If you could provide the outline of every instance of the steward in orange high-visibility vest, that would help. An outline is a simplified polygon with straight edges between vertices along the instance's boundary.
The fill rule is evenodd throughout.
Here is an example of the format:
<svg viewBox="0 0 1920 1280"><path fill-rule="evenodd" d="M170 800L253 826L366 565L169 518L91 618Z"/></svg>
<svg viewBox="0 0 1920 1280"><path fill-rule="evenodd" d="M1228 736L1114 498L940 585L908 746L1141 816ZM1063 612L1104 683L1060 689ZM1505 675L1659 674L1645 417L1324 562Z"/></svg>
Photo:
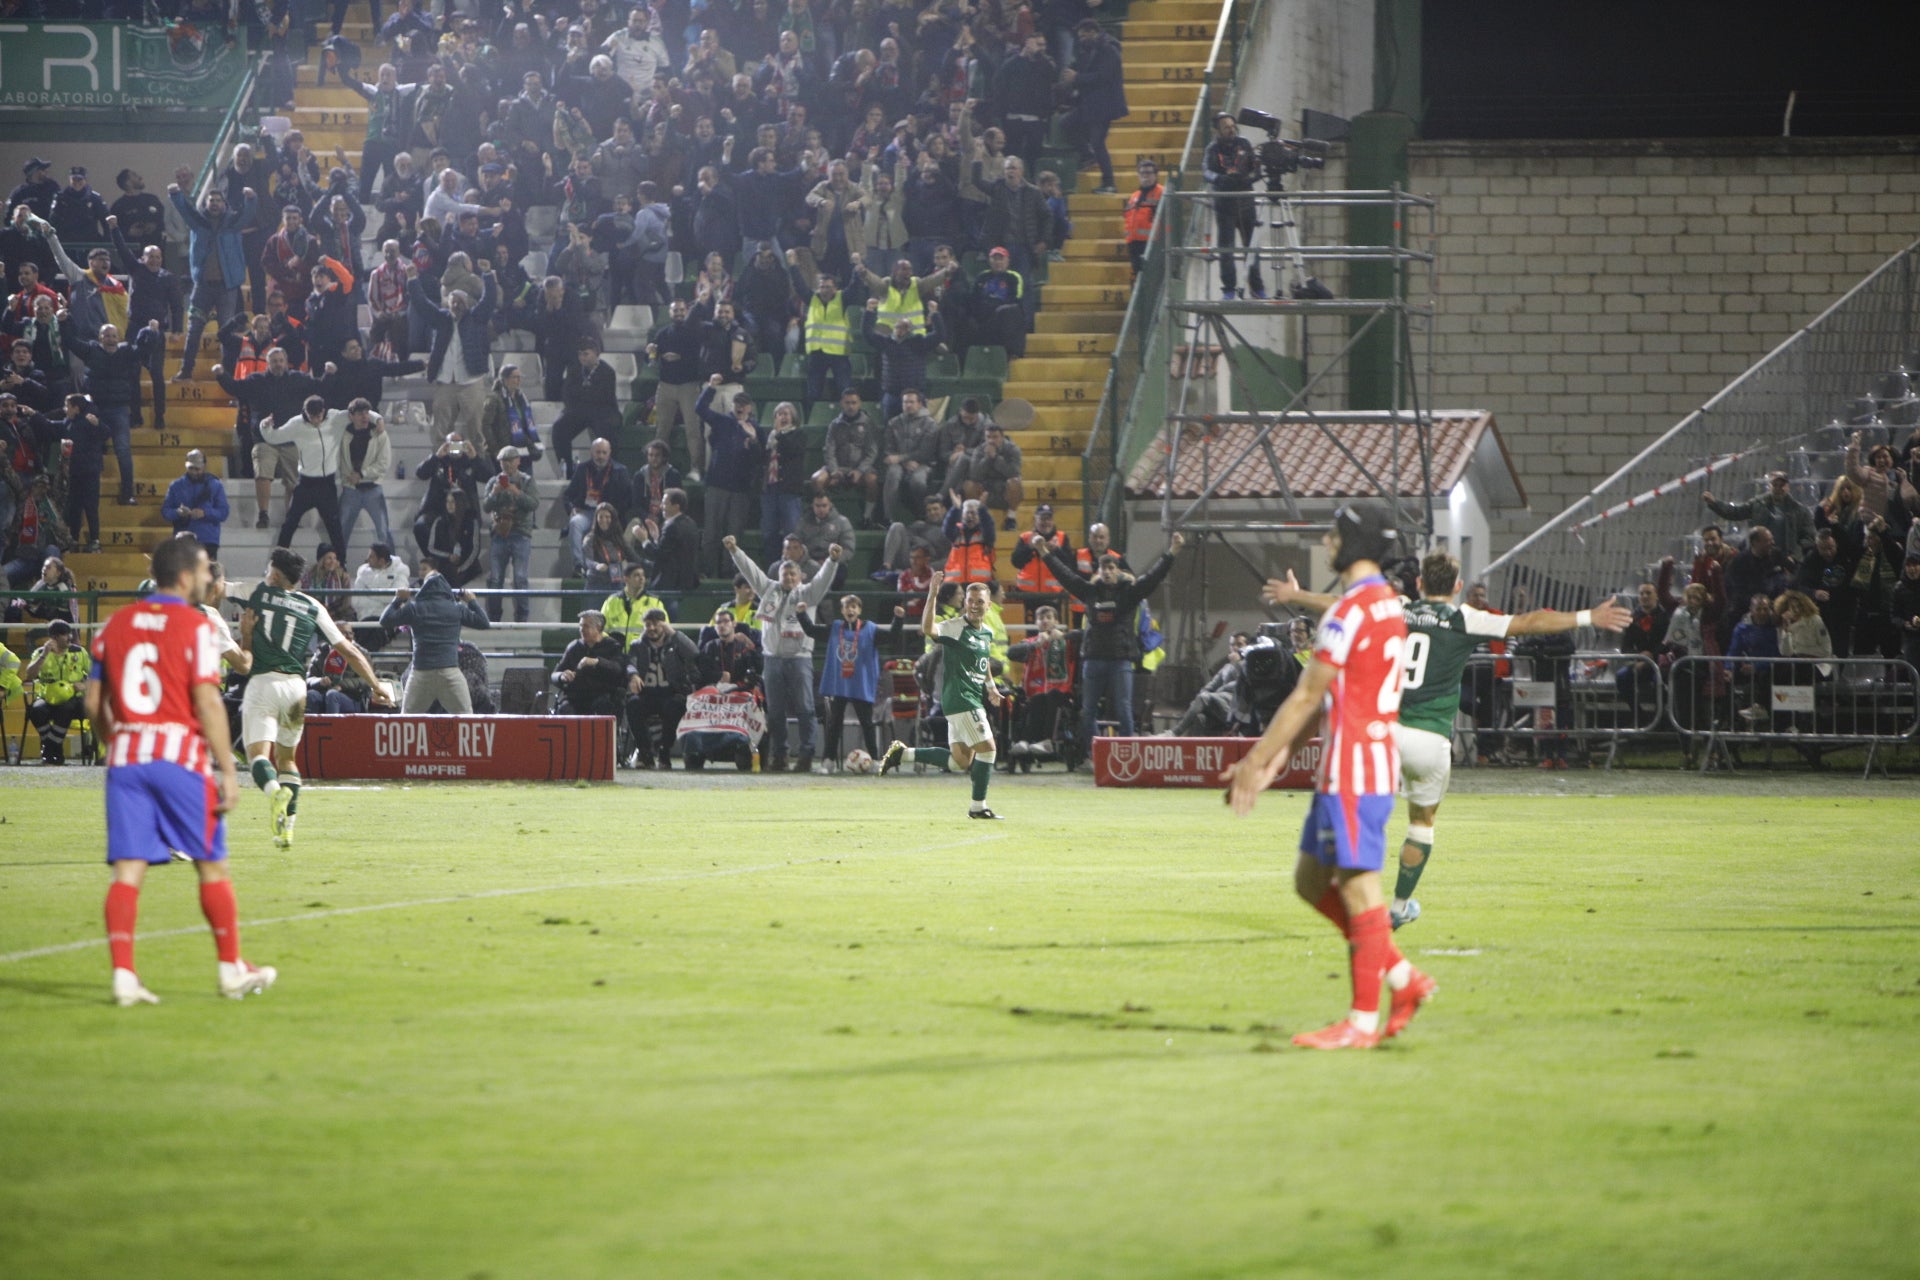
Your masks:
<svg viewBox="0 0 1920 1280"><path fill-rule="evenodd" d="M977 500L968 500L949 510L943 527L951 548L945 567L946 581L962 584L993 581L995 574L995 531L992 519Z"/></svg>

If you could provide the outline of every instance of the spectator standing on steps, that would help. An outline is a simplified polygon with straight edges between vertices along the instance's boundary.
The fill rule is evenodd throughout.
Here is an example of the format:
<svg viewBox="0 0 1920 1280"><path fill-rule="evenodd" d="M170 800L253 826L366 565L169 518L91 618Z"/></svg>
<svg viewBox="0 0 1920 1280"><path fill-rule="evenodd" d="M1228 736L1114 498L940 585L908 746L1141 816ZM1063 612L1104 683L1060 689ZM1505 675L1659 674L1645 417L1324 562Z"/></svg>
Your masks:
<svg viewBox="0 0 1920 1280"><path fill-rule="evenodd" d="M808 582L802 582L800 566L790 561L781 563L778 582L768 577L729 535L721 543L759 598L758 618L765 652L764 673L767 694L769 773L787 770L787 717L794 716L800 737L794 771L809 772L814 755L814 736L817 726L813 691L812 640L805 630L798 610L803 606L815 611L829 590L842 553L837 545L830 548L830 558Z"/></svg>
<svg viewBox="0 0 1920 1280"><path fill-rule="evenodd" d="M754 418L753 399L744 392L734 393L730 418L717 412L710 407L723 379L720 374L714 374L695 402L696 420L689 430L699 432L702 423L711 433L711 464L705 496L705 525L703 533L703 558L713 576L723 576L730 549L725 544L746 531L752 521L761 432Z"/></svg>
<svg viewBox="0 0 1920 1280"><path fill-rule="evenodd" d="M87 370L87 387L96 413L109 434L118 464L120 505L134 504L134 471L131 438L131 418L138 395L141 373L151 361L154 348L165 343L157 320L140 330L132 342L122 343L118 329L110 323L100 326L96 342L75 334L69 340L69 350L83 362Z"/></svg>
<svg viewBox="0 0 1920 1280"><path fill-rule="evenodd" d="M1204 153L1203 176L1216 197L1213 201L1222 298L1235 298L1238 287L1235 252L1240 245L1250 248L1255 244L1258 222L1257 199L1251 196L1235 196L1230 193L1252 192L1260 173L1252 143L1237 134L1237 121L1231 113L1222 111L1214 115L1214 137ZM1253 298L1265 298L1266 290L1259 259L1250 255L1247 277Z"/></svg>
<svg viewBox="0 0 1920 1280"><path fill-rule="evenodd" d="M537 482L532 475L520 469L523 451L509 444L496 454L501 470L488 481L483 507L492 522L491 567L488 576L488 588L497 591L503 587L511 564L514 590L524 593L529 587L532 530L538 506ZM514 598L514 621L524 623L530 618L530 603L523 593ZM489 597L487 612L492 620L500 620L500 596Z"/></svg>
<svg viewBox="0 0 1920 1280"><path fill-rule="evenodd" d="M699 368L705 337L705 326L689 320L686 300L675 298L669 306L670 322L656 334L645 350L649 360L657 362L659 374L655 403L656 440L670 446L674 426L685 424L690 464L686 477L687 483L698 483L706 463L707 445L696 403L703 393ZM709 510L709 527L714 524Z"/></svg>
<svg viewBox="0 0 1920 1280"><path fill-rule="evenodd" d="M1113 122L1129 114L1124 88L1124 70L1119 42L1103 33L1097 21L1087 17L1076 24L1073 66L1062 72L1062 81L1073 89L1077 100L1067 119L1068 132L1080 142L1084 158L1090 158L1100 169L1101 183L1094 194L1116 194L1112 162L1106 138Z"/></svg>
<svg viewBox="0 0 1920 1280"><path fill-rule="evenodd" d="M1143 265L1157 211L1164 195L1164 189L1159 179L1157 167L1152 161L1142 159L1137 166L1137 189L1128 195L1123 212L1123 226L1133 279L1137 279ZM1223 274L1232 274L1230 259L1223 254Z"/></svg>
<svg viewBox="0 0 1920 1280"><path fill-rule="evenodd" d="M602 439L618 435L621 425L616 373L601 356L600 342L590 338L581 341L563 376L561 397L563 409L551 427L552 446L562 474L570 480L575 474L573 443L584 432L596 448ZM624 515L627 503L623 497L615 503Z"/></svg>
<svg viewBox="0 0 1920 1280"><path fill-rule="evenodd" d="M194 449L186 454L183 475L171 483L163 501L162 514L177 533L191 534L207 551L210 559L217 559L222 538L222 527L229 514L228 499L221 480L208 472L202 450Z"/></svg>
<svg viewBox="0 0 1920 1280"><path fill-rule="evenodd" d="M488 628L489 620L472 591L463 589L456 594L436 560L423 558L424 579L416 593L402 586L380 616L380 625L390 632L406 627L411 633L412 661L402 709L406 714L426 714L437 701L446 714L472 714L473 708L468 682L458 663L462 627Z"/></svg>
<svg viewBox="0 0 1920 1280"><path fill-rule="evenodd" d="M1123 737L1134 735L1132 684L1134 660L1139 656L1138 608L1165 578L1184 543L1184 536L1175 532L1166 552L1141 577L1134 579L1122 572L1118 556L1109 553L1102 557L1095 577L1088 579L1051 552L1047 543L1038 544L1047 566L1065 591L1086 605L1086 626L1083 644L1081 745L1090 753L1099 707L1104 697Z"/></svg>
<svg viewBox="0 0 1920 1280"><path fill-rule="evenodd" d="M1815 528L1812 510L1791 497L1789 477L1784 470L1770 472L1768 492L1760 498L1744 502L1729 502L1718 500L1709 492L1702 492L1702 502L1716 514L1726 519L1745 521L1767 527L1775 544L1795 562L1813 549Z"/></svg>
<svg viewBox="0 0 1920 1280"><path fill-rule="evenodd" d="M340 448L349 420L348 412L327 410L323 397L309 395L299 416L282 423L263 421L259 432L268 445L293 444L299 451L299 478L275 545L290 548L302 518L310 511L319 513L328 541L338 549L347 545L341 525L337 476L340 470Z"/></svg>
<svg viewBox="0 0 1920 1280"><path fill-rule="evenodd" d="M434 435L442 437L455 429L472 438L480 437L483 412L491 378L489 321L494 308L496 291L490 258L480 263L483 296L476 302L464 290L453 290L444 309L430 300L416 269L409 268L411 313L430 331L432 346L427 371L434 390L432 418Z"/></svg>
<svg viewBox="0 0 1920 1280"><path fill-rule="evenodd" d="M391 438L370 400L355 397L346 407L347 427L339 448L338 463L342 529L345 538L350 540L363 513L370 517L374 540L391 545L393 541L382 480L393 466ZM349 553L345 540L337 548L343 558Z"/></svg>
<svg viewBox="0 0 1920 1280"><path fill-rule="evenodd" d="M180 332L183 323L182 305L176 279L164 266L164 253L159 243L149 243L137 257L121 233L118 217L110 216L107 220L110 236L123 270L128 274L131 285L127 326L130 331L144 330L150 324L159 324L165 332ZM151 383L154 411L153 427L157 430L164 429L166 404L165 343L161 340L149 349L146 366Z"/></svg>

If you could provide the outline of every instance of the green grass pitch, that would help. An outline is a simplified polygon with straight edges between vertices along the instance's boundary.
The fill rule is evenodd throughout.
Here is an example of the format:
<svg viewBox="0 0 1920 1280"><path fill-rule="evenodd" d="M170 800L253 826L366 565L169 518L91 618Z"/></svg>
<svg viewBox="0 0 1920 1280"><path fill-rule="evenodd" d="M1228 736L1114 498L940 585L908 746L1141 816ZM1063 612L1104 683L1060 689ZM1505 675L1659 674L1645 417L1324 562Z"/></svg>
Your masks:
<svg viewBox="0 0 1920 1280"><path fill-rule="evenodd" d="M282 970L276 990L242 1004L220 1001L188 868L157 868L141 902L140 971L164 1004L120 1011L107 999L98 773L13 771L0 791L0 1277L265 1278L833 1277L1716 1276L1915 1275L1916 1055L1920 1053L1920 810L1907 783L1609 777L1465 779L1442 813L1423 919L1397 937L1442 989L1403 1040L1370 1054L1315 1055L1287 1044L1346 1008L1344 946L1289 890L1302 796L1274 794L1251 821L1234 822L1212 792L1100 792L1080 781L996 781L1004 824L967 823L960 779L696 779L588 788L440 785L309 789L292 853L270 850L262 798L247 794L233 836L246 954Z"/></svg>

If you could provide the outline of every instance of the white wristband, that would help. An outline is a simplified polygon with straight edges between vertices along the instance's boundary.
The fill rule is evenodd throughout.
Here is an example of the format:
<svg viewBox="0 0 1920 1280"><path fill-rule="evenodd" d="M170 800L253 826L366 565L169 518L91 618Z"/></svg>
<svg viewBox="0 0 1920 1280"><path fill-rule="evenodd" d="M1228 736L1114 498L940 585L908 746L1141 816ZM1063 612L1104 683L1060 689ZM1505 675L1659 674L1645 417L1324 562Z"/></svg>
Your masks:
<svg viewBox="0 0 1920 1280"><path fill-rule="evenodd" d="M1575 614L1577 627L1590 627L1592 624L1592 611L1589 609L1582 609Z"/></svg>

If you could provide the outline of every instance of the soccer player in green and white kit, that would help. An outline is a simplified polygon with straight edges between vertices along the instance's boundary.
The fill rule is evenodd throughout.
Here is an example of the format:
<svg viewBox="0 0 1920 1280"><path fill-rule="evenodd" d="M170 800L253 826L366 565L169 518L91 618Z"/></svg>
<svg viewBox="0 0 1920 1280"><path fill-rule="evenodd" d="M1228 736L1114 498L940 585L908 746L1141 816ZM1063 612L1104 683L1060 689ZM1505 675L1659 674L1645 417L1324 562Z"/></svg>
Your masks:
<svg viewBox="0 0 1920 1280"><path fill-rule="evenodd" d="M1540 610L1513 616L1453 604L1459 585L1459 562L1442 550L1422 559L1418 581L1419 599L1407 603L1405 617L1408 632L1399 721L1395 728L1401 763L1401 793L1407 797L1409 819L1390 916L1394 930L1418 918L1422 910L1412 895L1432 853L1435 818L1451 778L1453 725L1459 708L1463 675L1470 657L1483 643L1507 637L1559 633L1588 625L1617 633L1631 621L1631 612L1610 600L1576 613ZM1270 579L1262 593L1268 604L1293 606L1324 612L1336 598L1302 591L1291 571L1285 580Z"/></svg>
<svg viewBox="0 0 1920 1280"><path fill-rule="evenodd" d="M296 589L306 565L302 557L285 547L271 551L268 573L245 602L241 620L240 646L252 656L252 673L242 701L242 731L253 781L270 799L274 843L281 848L290 848L301 780L293 761L304 725L307 698L306 667L318 632L370 686L374 704L391 706L391 698L363 652L349 640L319 602Z"/></svg>
<svg viewBox="0 0 1920 1280"><path fill-rule="evenodd" d="M922 634L943 648L940 706L947 720L950 748L907 748L897 739L889 745L879 769L883 775L906 763L945 765L951 760L968 770L973 789L968 816L972 819L996 820L1000 817L985 804L997 752L986 707L999 707L1003 699L990 674L992 632L984 624L990 602L988 585L978 581L967 585L961 615L936 622L938 596L945 577L943 571L933 571L921 623Z"/></svg>

